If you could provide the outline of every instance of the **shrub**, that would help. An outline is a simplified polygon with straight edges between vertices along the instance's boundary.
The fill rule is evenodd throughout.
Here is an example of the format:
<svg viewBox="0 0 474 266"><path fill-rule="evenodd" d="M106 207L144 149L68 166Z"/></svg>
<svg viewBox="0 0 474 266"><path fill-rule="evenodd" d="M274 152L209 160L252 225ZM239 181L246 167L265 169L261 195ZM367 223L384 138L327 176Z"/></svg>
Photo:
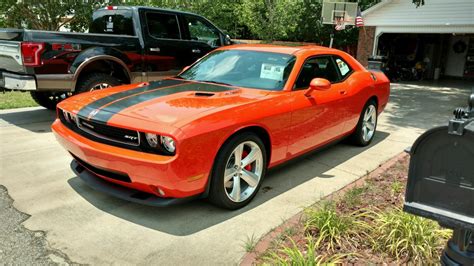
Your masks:
<svg viewBox="0 0 474 266"><path fill-rule="evenodd" d="M321 255L316 255L317 244L312 237L308 237L304 252L300 250L295 242L290 238L292 244L293 245L289 247L283 246L278 250L270 253L264 257L264 264L275 265L315 266L318 265L333 265L341 263L341 259L348 255L339 255L339 254L328 257Z"/></svg>
<svg viewBox="0 0 474 266"><path fill-rule="evenodd" d="M450 234L449 230L442 229L433 221L406 213L398 208L388 212L374 213L374 225L370 234L373 242L373 249L387 253L390 255L395 256L397 260L403 258L417 262L435 262L439 261L439 255L441 250Z"/></svg>

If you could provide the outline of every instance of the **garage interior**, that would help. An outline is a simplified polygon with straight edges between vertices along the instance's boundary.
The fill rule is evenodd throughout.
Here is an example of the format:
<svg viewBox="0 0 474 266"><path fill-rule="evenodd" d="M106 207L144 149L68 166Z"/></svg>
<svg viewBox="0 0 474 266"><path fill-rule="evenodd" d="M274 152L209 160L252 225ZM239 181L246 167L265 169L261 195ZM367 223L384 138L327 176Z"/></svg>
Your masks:
<svg viewBox="0 0 474 266"><path fill-rule="evenodd" d="M469 79L470 80L474 79L474 34L436 34L392 33L384 33L379 36L376 49L377 56L373 58L378 61L383 61L383 66L392 79L403 80L436 80L444 78Z"/></svg>

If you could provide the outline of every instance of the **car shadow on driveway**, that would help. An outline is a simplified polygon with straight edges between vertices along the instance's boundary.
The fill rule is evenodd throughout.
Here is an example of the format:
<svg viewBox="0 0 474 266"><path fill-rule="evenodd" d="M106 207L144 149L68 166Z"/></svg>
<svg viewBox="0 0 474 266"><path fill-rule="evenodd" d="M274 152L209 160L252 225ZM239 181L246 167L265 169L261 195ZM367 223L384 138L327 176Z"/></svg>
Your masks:
<svg viewBox="0 0 474 266"><path fill-rule="evenodd" d="M0 127L10 126L11 125L15 126L37 133L46 133L51 132L51 125L56 117L56 112L54 111L42 108L28 108L25 110L16 110L12 112L4 112L0 113Z"/></svg>
<svg viewBox="0 0 474 266"><path fill-rule="evenodd" d="M235 211L221 209L210 204L205 200L197 200L179 205L162 208L147 206L129 202L100 193L89 187L77 176L68 180L69 185L86 200L98 209L125 220L151 229L178 236L187 236L221 223L248 211L288 191L297 186L315 178L338 178L338 176L329 175L325 173L382 141L390 135L385 132L378 131L371 145L367 147L355 147L343 142L310 153L270 170L262 184L262 188L250 204L243 208ZM329 164L318 163L318 159L327 156L335 159ZM321 196L315 194L315 198Z"/></svg>

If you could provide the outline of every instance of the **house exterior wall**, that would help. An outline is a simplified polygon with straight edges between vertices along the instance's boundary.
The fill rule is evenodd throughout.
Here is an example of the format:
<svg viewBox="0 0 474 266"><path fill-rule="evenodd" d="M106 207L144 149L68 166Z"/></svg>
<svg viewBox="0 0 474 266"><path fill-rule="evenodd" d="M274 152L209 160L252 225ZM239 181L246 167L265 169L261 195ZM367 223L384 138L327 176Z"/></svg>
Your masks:
<svg viewBox="0 0 474 266"><path fill-rule="evenodd" d="M359 36L357 50L357 59L363 66L367 67L368 65L368 59L371 54L372 54L372 51L374 44L376 27L371 26L367 26L359 29Z"/></svg>
<svg viewBox="0 0 474 266"><path fill-rule="evenodd" d="M473 0L432 0L426 1L425 5L416 8L412 1L404 0L394 0L388 1L386 0L381 3L379 7L374 6L374 8L363 12L364 24L368 26L424 26L428 25L433 26L442 26L446 27L453 26L468 25L474 28L474 4Z"/></svg>

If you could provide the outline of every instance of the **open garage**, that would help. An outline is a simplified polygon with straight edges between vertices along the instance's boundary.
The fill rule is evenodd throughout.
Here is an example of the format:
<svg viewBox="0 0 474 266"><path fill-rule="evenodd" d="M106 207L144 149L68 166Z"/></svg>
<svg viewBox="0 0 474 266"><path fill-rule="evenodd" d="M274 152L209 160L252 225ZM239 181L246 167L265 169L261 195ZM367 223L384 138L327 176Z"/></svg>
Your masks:
<svg viewBox="0 0 474 266"><path fill-rule="evenodd" d="M386 0L366 10L363 14L366 27L360 31L358 47L358 60L365 65L369 65L369 61L373 60L383 62L383 67L388 67L387 74L394 80L406 80L437 79L445 77L465 79L472 79L474 75L474 9L470 0L459 0L451 1L433 0L415 9L410 1L394 0Z"/></svg>

